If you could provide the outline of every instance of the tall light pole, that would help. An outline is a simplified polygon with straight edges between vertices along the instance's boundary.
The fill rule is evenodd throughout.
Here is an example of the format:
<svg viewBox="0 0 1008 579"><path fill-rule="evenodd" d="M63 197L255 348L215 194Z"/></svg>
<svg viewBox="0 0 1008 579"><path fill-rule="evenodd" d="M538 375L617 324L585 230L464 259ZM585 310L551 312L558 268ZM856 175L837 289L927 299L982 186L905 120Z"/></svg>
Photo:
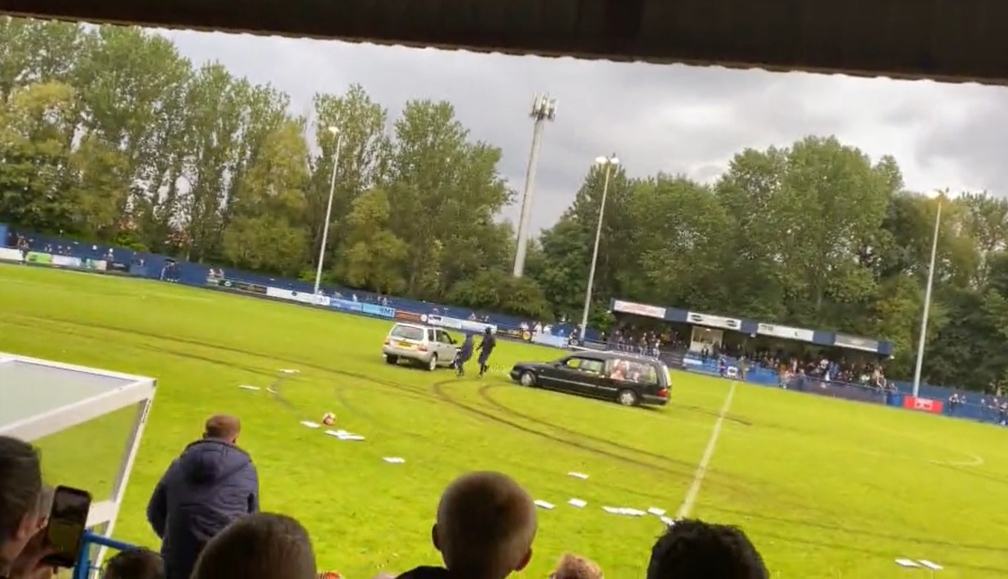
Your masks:
<svg viewBox="0 0 1008 579"><path fill-rule="evenodd" d="M537 95L534 99L530 115L534 120L533 135L526 174L517 238L517 242L513 273L514 277L522 277L526 258L529 223L532 209L532 199L534 191L534 182L538 155L540 147L542 131L546 120L554 120L556 110L556 99L551 99L546 95Z"/></svg>
<svg viewBox="0 0 1008 579"><path fill-rule="evenodd" d="M336 146L331 176L331 180L325 219L318 261L314 287L314 293L318 295L320 286L322 272L324 261L333 201L336 176L342 141L342 135L337 127L333 126L329 126L327 130L336 137Z"/></svg>
<svg viewBox="0 0 1008 579"><path fill-rule="evenodd" d="M913 385L913 396L917 397L919 393L923 359L932 290L935 268L941 216L941 198L939 197L938 202L927 283L925 295L923 312L915 367Z"/></svg>
<svg viewBox="0 0 1008 579"><path fill-rule="evenodd" d="M619 164L619 160L614 154L608 157L602 156L596 158L595 163L605 167L605 172L603 192L599 211L599 215L595 239L587 286L584 306L581 324L580 339L584 341L586 333L591 300L602 226L603 222L609 182L612 168Z"/></svg>

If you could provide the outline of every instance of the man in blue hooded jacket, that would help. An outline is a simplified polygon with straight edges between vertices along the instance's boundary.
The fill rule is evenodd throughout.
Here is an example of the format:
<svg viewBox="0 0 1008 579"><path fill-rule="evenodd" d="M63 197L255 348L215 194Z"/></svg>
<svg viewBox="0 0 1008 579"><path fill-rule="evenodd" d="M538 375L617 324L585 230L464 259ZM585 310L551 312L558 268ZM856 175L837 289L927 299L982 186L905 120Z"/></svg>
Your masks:
<svg viewBox="0 0 1008 579"><path fill-rule="evenodd" d="M164 559L167 579L188 579L201 551L212 538L234 520L259 511L259 493L257 473L250 456L236 445L240 427L239 418L218 414L207 421L203 438L188 445L179 458L172 463L156 487L147 508L148 519L153 529L162 540L161 554Z"/></svg>

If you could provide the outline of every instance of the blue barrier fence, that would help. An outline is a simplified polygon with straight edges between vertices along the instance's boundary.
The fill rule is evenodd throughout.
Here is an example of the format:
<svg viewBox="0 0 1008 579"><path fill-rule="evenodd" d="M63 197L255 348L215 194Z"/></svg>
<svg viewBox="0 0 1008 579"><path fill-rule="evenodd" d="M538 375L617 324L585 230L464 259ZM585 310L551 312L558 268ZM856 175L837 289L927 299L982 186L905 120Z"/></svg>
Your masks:
<svg viewBox="0 0 1008 579"><path fill-rule="evenodd" d="M77 561L72 574L73 579L88 579L92 572L100 570L94 563L92 556L104 548L109 548L121 551L130 550L136 548L135 546L88 531L85 532L82 538L80 552L79 550Z"/></svg>

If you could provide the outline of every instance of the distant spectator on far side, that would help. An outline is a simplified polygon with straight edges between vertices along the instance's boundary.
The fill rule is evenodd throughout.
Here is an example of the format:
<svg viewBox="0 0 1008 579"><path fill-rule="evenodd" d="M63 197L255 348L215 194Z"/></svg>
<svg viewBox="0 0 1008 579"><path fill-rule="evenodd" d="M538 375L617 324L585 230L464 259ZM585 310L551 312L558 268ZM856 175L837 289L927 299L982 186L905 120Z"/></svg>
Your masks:
<svg viewBox="0 0 1008 579"><path fill-rule="evenodd" d="M190 579L317 579L318 575L314 553L308 533L300 523L291 517L276 514L262 513L237 520L210 541L201 554Z"/></svg>
<svg viewBox="0 0 1008 579"><path fill-rule="evenodd" d="M696 520L681 520L672 525L654 546L647 572L647 579L767 579L769 574L758 552L742 531L736 527L706 523Z"/></svg>
<svg viewBox="0 0 1008 579"><path fill-rule="evenodd" d="M531 560L532 552L531 546L537 529L537 521L535 507L530 497L515 481L503 474L492 472L474 472L462 476L449 485L442 495L437 512L437 521L432 530L432 538L435 548L441 552L446 568L419 567L401 575L398 579L502 579L525 568Z"/></svg>
<svg viewBox="0 0 1008 579"><path fill-rule="evenodd" d="M119 552L108 560L104 569L103 579L165 579L164 561L158 553L145 548L138 548Z"/></svg>

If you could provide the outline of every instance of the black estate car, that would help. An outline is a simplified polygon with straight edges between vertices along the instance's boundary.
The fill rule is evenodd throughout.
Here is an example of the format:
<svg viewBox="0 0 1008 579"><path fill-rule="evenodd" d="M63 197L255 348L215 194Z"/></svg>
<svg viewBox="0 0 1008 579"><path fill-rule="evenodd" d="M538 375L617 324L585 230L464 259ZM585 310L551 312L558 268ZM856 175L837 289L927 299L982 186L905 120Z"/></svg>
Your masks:
<svg viewBox="0 0 1008 579"><path fill-rule="evenodd" d="M659 360L622 352L592 352L587 351L573 353L555 362L543 363L517 363L510 372L512 379L526 386L536 386L616 401L623 405L630 406L641 404L666 405L669 397L670 381L666 365Z"/></svg>

